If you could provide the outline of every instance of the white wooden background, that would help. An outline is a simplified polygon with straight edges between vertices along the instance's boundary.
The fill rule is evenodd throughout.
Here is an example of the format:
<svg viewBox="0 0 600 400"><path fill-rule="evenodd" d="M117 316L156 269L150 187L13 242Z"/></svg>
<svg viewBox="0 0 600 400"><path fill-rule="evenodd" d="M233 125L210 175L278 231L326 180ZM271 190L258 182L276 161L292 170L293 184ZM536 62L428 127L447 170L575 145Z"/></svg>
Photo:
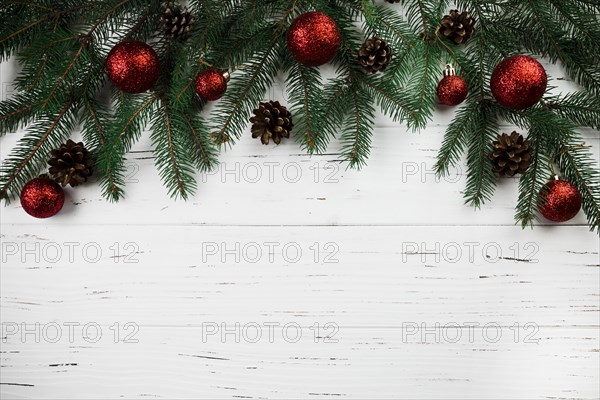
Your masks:
<svg viewBox="0 0 600 400"><path fill-rule="evenodd" d="M455 110L439 108L429 128L414 134L382 117L378 119L370 165L358 173L337 165L335 142L329 155L307 157L292 140L269 148L246 136L224 155L216 173L200 177L199 192L188 203L171 201L158 179L147 134L129 155L127 198L116 205L104 200L96 183L68 191L63 212L51 219L35 220L24 213L18 201L0 209L2 222L0 395L2 399L41 398L315 398L414 398L598 398L600 394L600 269L598 237L588 231L583 213L559 227L543 222L531 230L513 225L517 180L502 180L493 200L479 211L463 205L464 165L438 183L432 171L444 131ZM576 88L557 66L547 66L558 92ZM10 94L14 73L12 64L1 64L2 97ZM1 157L7 155L19 136L11 133L1 140ZM586 141L600 155L598 132L586 130ZM280 89L273 89L270 98L282 98Z"/></svg>

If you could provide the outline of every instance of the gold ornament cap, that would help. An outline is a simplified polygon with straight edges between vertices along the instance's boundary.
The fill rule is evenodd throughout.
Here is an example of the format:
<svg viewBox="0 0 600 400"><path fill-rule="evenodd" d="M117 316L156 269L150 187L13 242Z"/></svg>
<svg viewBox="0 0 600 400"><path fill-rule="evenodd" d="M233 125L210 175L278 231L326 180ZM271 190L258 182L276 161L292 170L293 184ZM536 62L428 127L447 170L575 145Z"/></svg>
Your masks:
<svg viewBox="0 0 600 400"><path fill-rule="evenodd" d="M450 64L446 64L445 68L443 73L444 77L457 75L456 74L456 71L452 65Z"/></svg>

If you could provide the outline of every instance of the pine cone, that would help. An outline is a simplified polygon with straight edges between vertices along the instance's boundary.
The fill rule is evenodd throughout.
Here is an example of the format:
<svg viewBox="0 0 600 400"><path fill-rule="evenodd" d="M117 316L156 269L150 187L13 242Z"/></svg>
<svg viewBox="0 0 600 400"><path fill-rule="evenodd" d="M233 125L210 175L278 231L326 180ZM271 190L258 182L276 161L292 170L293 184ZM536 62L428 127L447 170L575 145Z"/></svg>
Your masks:
<svg viewBox="0 0 600 400"><path fill-rule="evenodd" d="M293 126L291 114L288 110L277 101L270 101L265 103L261 102L259 108L253 111L254 115L250 120L253 124L251 130L253 139L260 137L263 144L268 145L271 138L276 144L280 144L282 137L289 138Z"/></svg>
<svg viewBox="0 0 600 400"><path fill-rule="evenodd" d="M458 10L451 10L449 15L445 15L441 20L441 25L440 30L444 36L452 40L457 44L465 43L470 38L474 31L475 20L466 10L459 14Z"/></svg>
<svg viewBox="0 0 600 400"><path fill-rule="evenodd" d="M504 133L498 136L493 143L494 150L490 156L494 165L494 171L501 176L513 176L518 173L522 174L526 171L530 164L530 142L514 130L510 135Z"/></svg>
<svg viewBox="0 0 600 400"><path fill-rule="evenodd" d="M61 184L63 187L69 184L73 187L85 182L92 173L93 160L90 153L84 147L83 142L76 143L70 139L66 143L62 144L59 149L52 150L50 159L48 163L50 167L48 172L52 179Z"/></svg>
<svg viewBox="0 0 600 400"><path fill-rule="evenodd" d="M190 32L191 25L194 21L194 18L186 7L183 7L179 4L175 5L172 3L167 3L164 9L162 17L161 15L160 23L164 33L170 39L174 40L185 37Z"/></svg>
<svg viewBox="0 0 600 400"><path fill-rule="evenodd" d="M392 55L392 50L386 42L380 38L374 37L365 41L359 51L359 60L364 69L369 72L374 73L379 71L383 72L390 63Z"/></svg>

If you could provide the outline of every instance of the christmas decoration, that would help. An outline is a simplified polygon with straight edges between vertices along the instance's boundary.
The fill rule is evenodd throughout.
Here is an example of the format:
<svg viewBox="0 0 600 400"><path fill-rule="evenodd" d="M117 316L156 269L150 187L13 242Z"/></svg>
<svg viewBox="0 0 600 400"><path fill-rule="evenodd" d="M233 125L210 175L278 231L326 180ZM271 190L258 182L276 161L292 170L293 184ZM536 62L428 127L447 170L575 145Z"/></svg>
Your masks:
<svg viewBox="0 0 600 400"><path fill-rule="evenodd" d="M164 9L163 15L161 16L160 23L165 36L173 40L176 40L187 36L191 28L192 23L195 21L189 9L178 4L177 5L168 2Z"/></svg>
<svg viewBox="0 0 600 400"><path fill-rule="evenodd" d="M82 142L76 143L70 139L66 143L62 144L59 149L52 150L50 159L48 163L50 165L49 174L55 181L63 186L70 185L74 187L87 181L87 179L92 173L93 160L91 155Z"/></svg>
<svg viewBox="0 0 600 400"><path fill-rule="evenodd" d="M229 73L220 73L216 70L206 70L199 75L195 84L195 92L203 99L209 101L215 101L221 98L227 89L227 83L229 79Z"/></svg>
<svg viewBox="0 0 600 400"><path fill-rule="evenodd" d="M197 188L197 171L209 171L218 164L219 145L233 145L249 131L248 120L252 117L252 136L279 143L292 129L298 146L311 154L327 153L332 142L339 143L337 159L353 168L365 167L373 152L376 119L382 114L411 131L425 129L439 108L435 104L465 104L456 112L444 112L448 118L434 170L442 178L465 159L464 202L477 208L493 198L498 175L524 172L519 180L515 218L524 227L535 221L541 177L556 148L571 148L582 141L582 132L597 131L600 103L598 57L600 49L597 2L586 0L562 1L560 11L540 13L540 1L500 1L480 7L474 2L461 2L444 16L444 3L419 0L351 1L242 1L236 0L91 1L3 0L0 9L0 60L17 63L14 95L0 102L0 141L6 132L24 132L0 165L0 198L8 202L18 197L30 177L48 162L48 155L75 131L80 134L93 157L103 197L115 202L126 196L126 156L139 139L152 144L153 156L162 182L171 197L188 199ZM583 147L556 160L562 174L581 189L582 206L591 228L600 232L600 195L597 154ZM540 54L565 78L578 85L576 93L563 86L545 102L520 112L543 97L548 77L539 63L532 58L513 54ZM508 122L528 131L530 144L497 140L498 126ZM60 183L74 184L85 178L77 165L59 173L58 157L52 169ZM252 113L282 78L281 98L288 98L285 111L268 103ZM102 85L107 78L123 91L140 94L108 96ZM460 68L461 77L447 73L438 79L438 72L449 61ZM195 91L197 81L205 99L222 98L207 111ZM219 68L237 70L226 89ZM314 67L334 59L335 66L325 71ZM205 69L215 70L199 78ZM529 167L524 151L528 145Z"/></svg>
<svg viewBox="0 0 600 400"><path fill-rule="evenodd" d="M358 59L361 64L366 71L372 73L381 72L385 71L391 60L392 55L392 51L387 42L379 38L375 37L365 41L359 51Z"/></svg>
<svg viewBox="0 0 600 400"><path fill-rule="evenodd" d="M504 133L498 136L492 144L495 150L489 155L494 165L494 171L501 176L507 176L511 177L518 173L522 174L526 171L530 164L531 157L530 150L530 142L514 130L510 135Z"/></svg>
<svg viewBox="0 0 600 400"><path fill-rule="evenodd" d="M541 192L544 202L539 209L540 213L547 219L554 222L564 222L573 218L581 209L582 201L581 195L575 186L569 182L556 178L551 181L543 188Z"/></svg>
<svg viewBox="0 0 600 400"><path fill-rule="evenodd" d="M341 42L341 38L339 29L335 21L329 16L321 12L307 12L297 17L291 24L286 34L288 48L294 58L300 63L309 66L318 66L326 63L332 59L339 50Z"/></svg>
<svg viewBox="0 0 600 400"><path fill-rule="evenodd" d="M64 202L64 194L63 190L57 183L50 179L45 177L38 177L28 182L21 191L20 200L23 209L30 215L37 218L47 218L53 216L59 212L63 206Z"/></svg>
<svg viewBox="0 0 600 400"><path fill-rule="evenodd" d="M444 105L453 106L457 105L463 102L468 94L468 87L466 81L461 77L456 75L454 68L448 64L444 71L444 77L439 83L436 90L439 101Z"/></svg>
<svg viewBox="0 0 600 400"><path fill-rule="evenodd" d="M439 29L445 37L451 39L454 43L459 44L466 42L472 35L474 31L475 19L466 11L460 12L455 9L450 11L450 13L442 18L440 22L441 25Z"/></svg>
<svg viewBox="0 0 600 400"><path fill-rule="evenodd" d="M516 110L528 108L538 102L544 94L547 86L547 75L542 65L536 60L528 56L518 55L507 58L497 65L492 74L490 85L492 94L498 102L505 107Z"/></svg>
<svg viewBox="0 0 600 400"><path fill-rule="evenodd" d="M151 88L157 80L160 72L159 59L155 51L148 44L138 41L126 41L118 44L110 51L106 60L106 70L109 78L117 88L125 92L132 93L141 93Z"/></svg>
<svg viewBox="0 0 600 400"><path fill-rule="evenodd" d="M268 101L260 104L259 108L253 111L254 115L250 120L253 124L251 129L253 138L261 137L261 142L265 145L269 144L271 138L276 145L280 144L282 138L289 138L293 126L291 114L286 107L281 105L278 101Z"/></svg>

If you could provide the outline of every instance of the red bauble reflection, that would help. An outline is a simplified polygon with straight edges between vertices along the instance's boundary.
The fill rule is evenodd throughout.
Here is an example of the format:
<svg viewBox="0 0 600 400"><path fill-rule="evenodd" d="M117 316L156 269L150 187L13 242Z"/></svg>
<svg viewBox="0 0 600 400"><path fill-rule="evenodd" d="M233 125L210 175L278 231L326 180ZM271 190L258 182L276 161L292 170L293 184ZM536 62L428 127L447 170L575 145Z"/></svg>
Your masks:
<svg viewBox="0 0 600 400"><path fill-rule="evenodd" d="M23 188L20 195L20 201L23 208L29 215L38 218L47 218L53 216L59 212L63 206L64 202L64 192L60 185L51 179L38 177L28 182Z"/></svg>
<svg viewBox="0 0 600 400"><path fill-rule="evenodd" d="M340 48L341 38L339 29L335 21L329 16L321 12L307 12L297 17L291 24L287 32L286 36L288 48L295 60L304 65L311 66L318 66L326 63L332 59Z"/></svg>
<svg viewBox="0 0 600 400"><path fill-rule="evenodd" d="M537 60L528 56L518 55L507 58L497 65L492 74L490 85L492 94L499 104L511 109L518 110L527 108L538 102L544 95L547 85L547 75L542 65Z"/></svg>
<svg viewBox="0 0 600 400"><path fill-rule="evenodd" d="M548 183L542 192L542 195L546 200L543 206L540 207L540 213L547 219L554 222L563 222L572 219L580 210L582 203L581 195L575 186L569 182L557 179Z"/></svg>
<svg viewBox="0 0 600 400"><path fill-rule="evenodd" d="M439 101L443 104L450 106L458 105L464 101L468 93L468 87L466 81L462 77L455 75L450 75L444 77L439 83L437 89L437 94Z"/></svg>
<svg viewBox="0 0 600 400"><path fill-rule="evenodd" d="M160 74L160 67L158 55L150 46L143 42L139 41L128 41L117 44L110 52L106 60L106 70L109 78L117 88L128 93L141 93L151 88L156 82Z"/></svg>
<svg viewBox="0 0 600 400"><path fill-rule="evenodd" d="M227 77L215 70L208 70L201 73L196 80L195 89L196 93L203 99L209 101L214 101L220 99L227 89Z"/></svg>

